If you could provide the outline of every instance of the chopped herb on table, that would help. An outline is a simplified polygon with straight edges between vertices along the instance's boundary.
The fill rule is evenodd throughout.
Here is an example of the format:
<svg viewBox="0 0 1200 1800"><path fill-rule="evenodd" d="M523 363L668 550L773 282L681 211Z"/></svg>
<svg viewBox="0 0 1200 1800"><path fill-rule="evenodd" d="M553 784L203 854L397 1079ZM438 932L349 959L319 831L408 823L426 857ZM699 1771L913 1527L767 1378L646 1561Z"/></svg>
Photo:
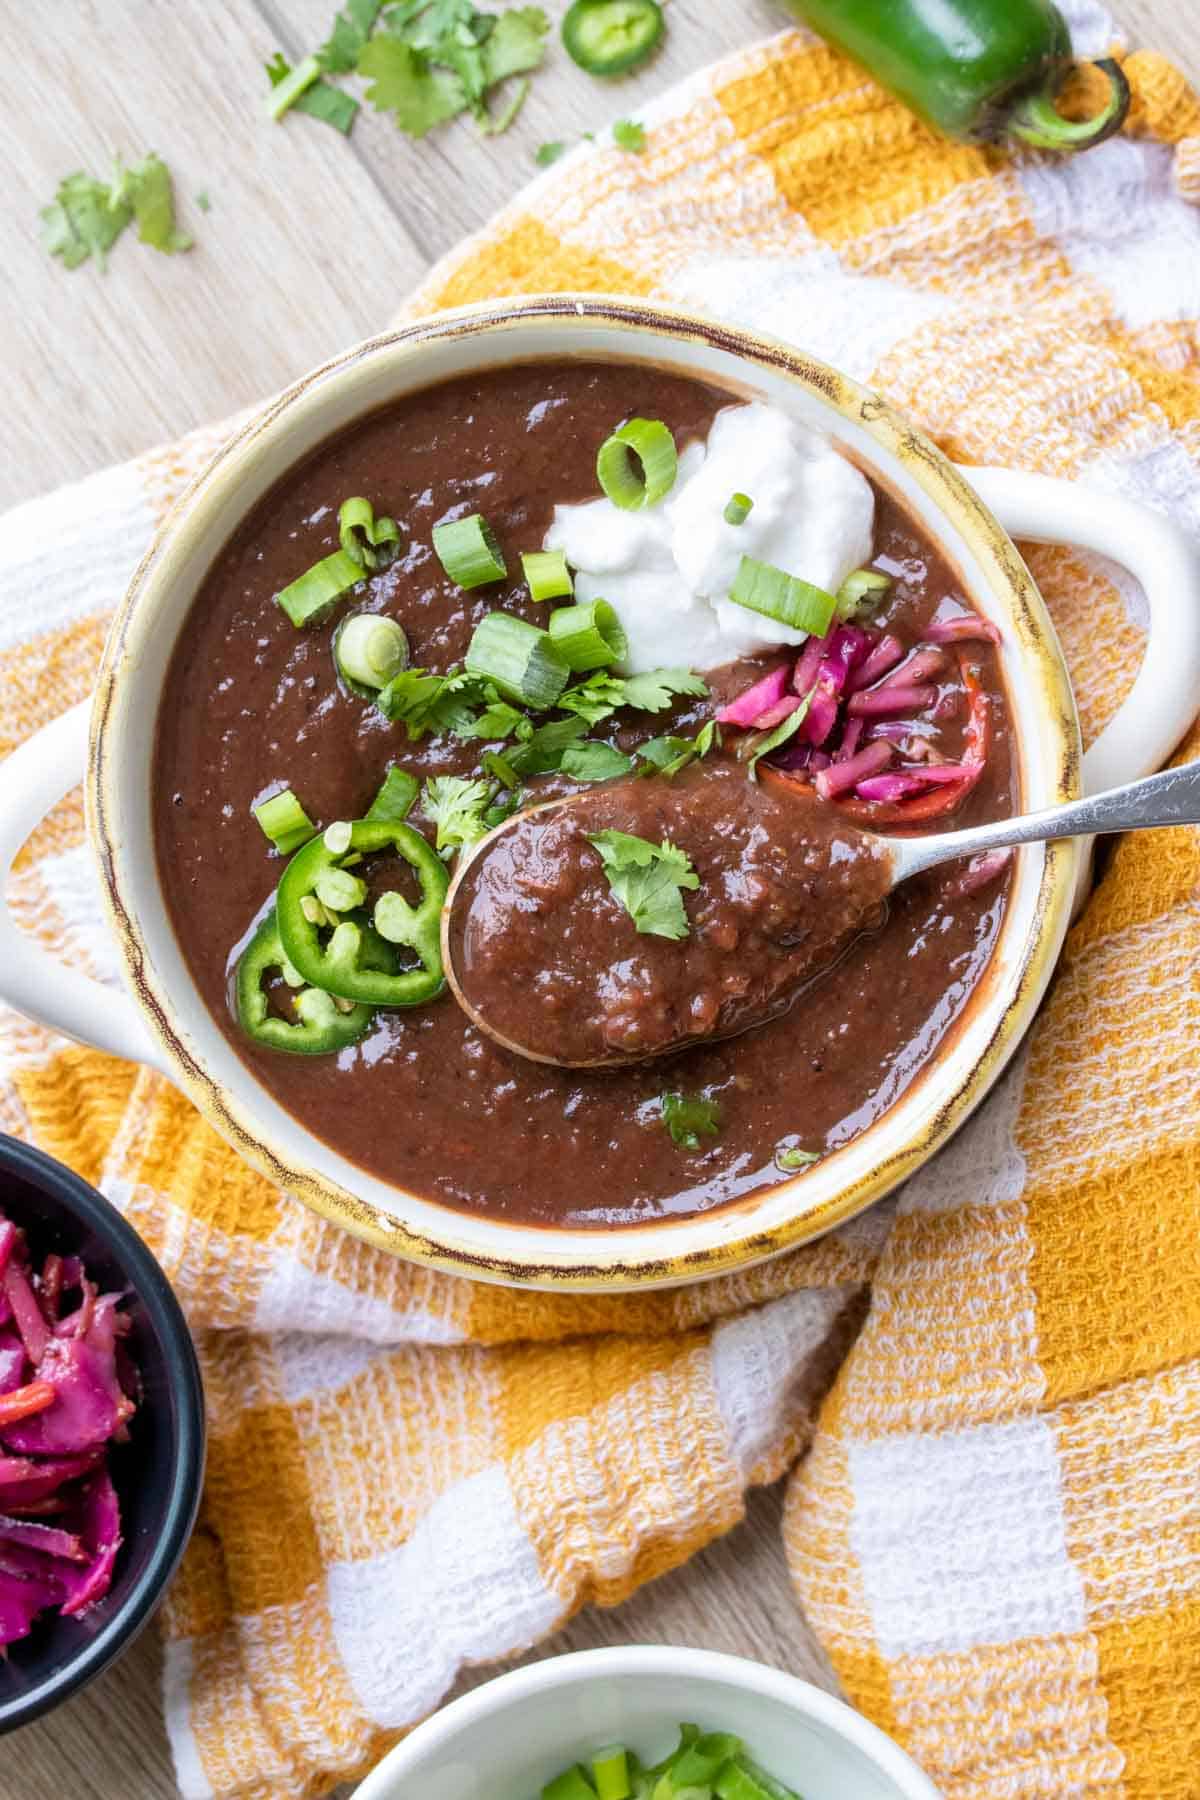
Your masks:
<svg viewBox="0 0 1200 1800"><path fill-rule="evenodd" d="M612 125L612 135L615 146L627 152L641 154L645 147L645 128L640 122L621 118Z"/></svg>
<svg viewBox="0 0 1200 1800"><path fill-rule="evenodd" d="M660 1101L661 1117L674 1143L681 1148L694 1151L703 1149L702 1136L718 1136L720 1128L720 1111L718 1103L702 1095L692 1095L669 1091L663 1094Z"/></svg>
<svg viewBox="0 0 1200 1800"><path fill-rule="evenodd" d="M168 255L191 249L194 240L176 226L171 175L160 157L153 152L129 167L116 158L112 177L107 183L78 170L61 181L52 204L41 210L42 241L51 254L60 257L65 267L72 270L94 256L102 272L106 269L108 253L128 226L136 223L138 240Z"/></svg>
<svg viewBox="0 0 1200 1800"><path fill-rule="evenodd" d="M550 166L560 159L567 149L567 144L561 140L543 142L535 152L534 160L538 166L544 168Z"/></svg>
<svg viewBox="0 0 1200 1800"><path fill-rule="evenodd" d="M701 883L686 854L667 840L658 845L628 833L610 829L589 835L589 841L599 852L613 896L624 906L640 933L678 940L688 937L690 929L683 903L682 891L697 889Z"/></svg>

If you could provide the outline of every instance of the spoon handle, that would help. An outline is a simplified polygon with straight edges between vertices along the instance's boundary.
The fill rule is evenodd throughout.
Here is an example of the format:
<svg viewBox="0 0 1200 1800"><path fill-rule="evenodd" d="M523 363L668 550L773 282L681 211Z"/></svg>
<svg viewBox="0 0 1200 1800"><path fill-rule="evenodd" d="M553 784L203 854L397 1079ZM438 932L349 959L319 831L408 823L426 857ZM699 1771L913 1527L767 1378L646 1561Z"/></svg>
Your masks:
<svg viewBox="0 0 1200 1800"><path fill-rule="evenodd" d="M1080 835L1096 835L1157 826L1200 823L1200 762L1192 762L1076 801L1015 818L1004 819L960 831L904 840L889 839L895 856L897 881L941 862L989 850Z"/></svg>

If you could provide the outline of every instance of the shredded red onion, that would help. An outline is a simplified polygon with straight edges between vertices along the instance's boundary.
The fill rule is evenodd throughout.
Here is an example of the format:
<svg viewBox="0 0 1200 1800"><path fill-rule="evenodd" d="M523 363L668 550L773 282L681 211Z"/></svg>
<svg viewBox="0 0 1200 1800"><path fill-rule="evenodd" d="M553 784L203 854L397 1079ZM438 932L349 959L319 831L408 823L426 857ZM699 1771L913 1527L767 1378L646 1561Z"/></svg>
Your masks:
<svg viewBox="0 0 1200 1800"><path fill-rule="evenodd" d="M965 897L978 891L995 879L1010 863L1013 853L1010 848L1003 848L982 853L969 861L965 869L951 881L945 890L948 897Z"/></svg>
<svg viewBox="0 0 1200 1800"><path fill-rule="evenodd" d="M844 762L854 755L857 749L865 727L865 721L859 717L847 719L843 732L840 746L833 756L833 762Z"/></svg>
<svg viewBox="0 0 1200 1800"><path fill-rule="evenodd" d="M786 691L789 675L789 666L784 663L740 694L717 714L717 722L749 729L758 728L762 723L761 714L778 702Z"/></svg>
<svg viewBox="0 0 1200 1800"><path fill-rule="evenodd" d="M877 739L843 762L834 762L817 774L815 785L818 792L823 799L833 799L850 792L859 781L886 768L893 756L892 746Z"/></svg>
<svg viewBox="0 0 1200 1800"><path fill-rule="evenodd" d="M947 660L945 652L936 648L923 648L916 650L909 660L892 671L880 682L877 691L882 691L898 685L909 686L931 681L945 670Z"/></svg>
<svg viewBox="0 0 1200 1800"><path fill-rule="evenodd" d="M854 693L867 688L901 661L905 653L904 647L897 637L888 634L879 641L855 670L847 685L849 692Z"/></svg>
<svg viewBox="0 0 1200 1800"><path fill-rule="evenodd" d="M793 670L792 681L793 690L802 696L812 688L830 641L828 637L816 638L810 637L805 644Z"/></svg>
<svg viewBox="0 0 1200 1800"><path fill-rule="evenodd" d="M925 629L924 636L931 644L947 644L968 641L985 641L999 646L1001 640L1001 634L995 625L973 613L934 619Z"/></svg>
<svg viewBox="0 0 1200 1800"><path fill-rule="evenodd" d="M935 786L974 781L974 770L961 764L930 765L867 778L855 785L858 796L869 800L894 801Z"/></svg>
<svg viewBox="0 0 1200 1800"><path fill-rule="evenodd" d="M782 722L793 713L798 710L802 703L799 696L785 694L771 706L759 714L755 722L755 729L769 729Z"/></svg>
<svg viewBox="0 0 1200 1800"><path fill-rule="evenodd" d="M907 711L916 711L931 705L936 697L936 690L929 686L897 686L890 688L876 688L866 692L856 692L848 699L849 716L876 717L889 717Z"/></svg>

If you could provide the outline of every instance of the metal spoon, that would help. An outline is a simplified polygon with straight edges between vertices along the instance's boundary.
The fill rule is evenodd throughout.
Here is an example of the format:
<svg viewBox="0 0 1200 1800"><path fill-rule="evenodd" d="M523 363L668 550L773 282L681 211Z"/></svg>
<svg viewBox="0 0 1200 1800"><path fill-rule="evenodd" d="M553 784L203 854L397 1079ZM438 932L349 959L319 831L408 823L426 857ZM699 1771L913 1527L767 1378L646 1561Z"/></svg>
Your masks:
<svg viewBox="0 0 1200 1800"><path fill-rule="evenodd" d="M1074 836L1098 835L1159 826L1200 823L1200 761L1160 773L1093 796L1020 817L1004 819L951 832L901 838L876 834L854 826L854 833L891 860L884 888L889 891L916 874L948 861L969 858L991 851ZM443 959L448 982L460 1006L479 1029L507 1049L534 1061L567 1067L616 1067L679 1050L685 1041L677 1039L648 1050L577 1058L550 1055L500 1029L469 993L455 958L464 940L464 908L458 904L466 874L479 875L479 858L487 858L505 838L531 816L559 809L586 810L592 790L517 813L490 832L461 860L448 892L442 923ZM531 979L529 1004L532 1017L536 1006ZM688 1037L686 1044L702 1041L699 1037Z"/></svg>

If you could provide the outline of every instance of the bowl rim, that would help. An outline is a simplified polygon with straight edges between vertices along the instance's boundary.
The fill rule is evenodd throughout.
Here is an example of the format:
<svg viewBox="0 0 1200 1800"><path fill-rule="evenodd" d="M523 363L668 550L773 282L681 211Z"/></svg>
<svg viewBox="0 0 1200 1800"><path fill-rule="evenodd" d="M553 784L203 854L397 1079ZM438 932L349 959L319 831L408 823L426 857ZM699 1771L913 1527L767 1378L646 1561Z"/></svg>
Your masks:
<svg viewBox="0 0 1200 1800"><path fill-rule="evenodd" d="M1080 754L1072 691L1062 655L1038 590L1004 528L938 447L876 393L790 344L668 305L611 295L558 293L483 302L440 313L368 339L303 376L242 425L170 508L133 575L108 636L94 694L85 796L104 903L130 986L177 1085L249 1164L324 1218L392 1254L474 1280L562 1291L619 1292L687 1284L764 1262L853 1218L912 1174L968 1117L1014 1052L1051 975L1067 926L1079 855L1074 839L1047 845L1028 927L980 1055L947 1078L936 1109L828 1198L803 1203L800 1177L770 1187L778 1204L795 1195L789 1211L768 1221L746 1214L754 1194L697 1215L682 1215L615 1231L511 1228L491 1215L468 1213L396 1186L394 1208L362 1196L342 1173L316 1172L305 1151L315 1137L300 1120L264 1118L253 1071L236 1088L209 1070L149 952L137 914L135 853L112 822L119 814L119 724L130 706L121 689L138 667L140 637L155 601L170 583L175 539L204 532L209 516L231 506L239 479L261 441L271 445L281 430L375 360L390 370L419 359L427 349L483 335L495 337L501 363L507 335L532 324L611 328L635 348L653 338L733 357L748 370L783 375L893 455L971 552L1025 639L1022 652L1036 669L1047 727L1056 738L1055 772L1043 804L1076 796ZM541 355L573 354L569 330ZM706 1242L688 1244L686 1228L700 1232L708 1221ZM414 1203L433 1223L412 1218Z"/></svg>
<svg viewBox="0 0 1200 1800"><path fill-rule="evenodd" d="M933 1782L898 1743L845 1701L798 1676L732 1653L669 1645L604 1646L550 1657L499 1675L445 1705L422 1722L388 1753L356 1790L356 1800L395 1800L394 1779L409 1775L415 1757L451 1745L460 1734L524 1697L582 1684L603 1676L639 1679L655 1676L713 1681L748 1690L823 1725L868 1756L880 1772L893 1781L903 1800L941 1800Z"/></svg>
<svg viewBox="0 0 1200 1800"><path fill-rule="evenodd" d="M81 1689L115 1661L148 1623L181 1559L195 1521L203 1484L206 1427L203 1388L196 1350L182 1307L157 1259L122 1213L83 1177L37 1146L0 1132L0 1178L12 1171L111 1244L168 1352L164 1359L177 1425L175 1456L161 1530L138 1577L102 1628L39 1683L12 1700L0 1696L0 1735L32 1721Z"/></svg>

